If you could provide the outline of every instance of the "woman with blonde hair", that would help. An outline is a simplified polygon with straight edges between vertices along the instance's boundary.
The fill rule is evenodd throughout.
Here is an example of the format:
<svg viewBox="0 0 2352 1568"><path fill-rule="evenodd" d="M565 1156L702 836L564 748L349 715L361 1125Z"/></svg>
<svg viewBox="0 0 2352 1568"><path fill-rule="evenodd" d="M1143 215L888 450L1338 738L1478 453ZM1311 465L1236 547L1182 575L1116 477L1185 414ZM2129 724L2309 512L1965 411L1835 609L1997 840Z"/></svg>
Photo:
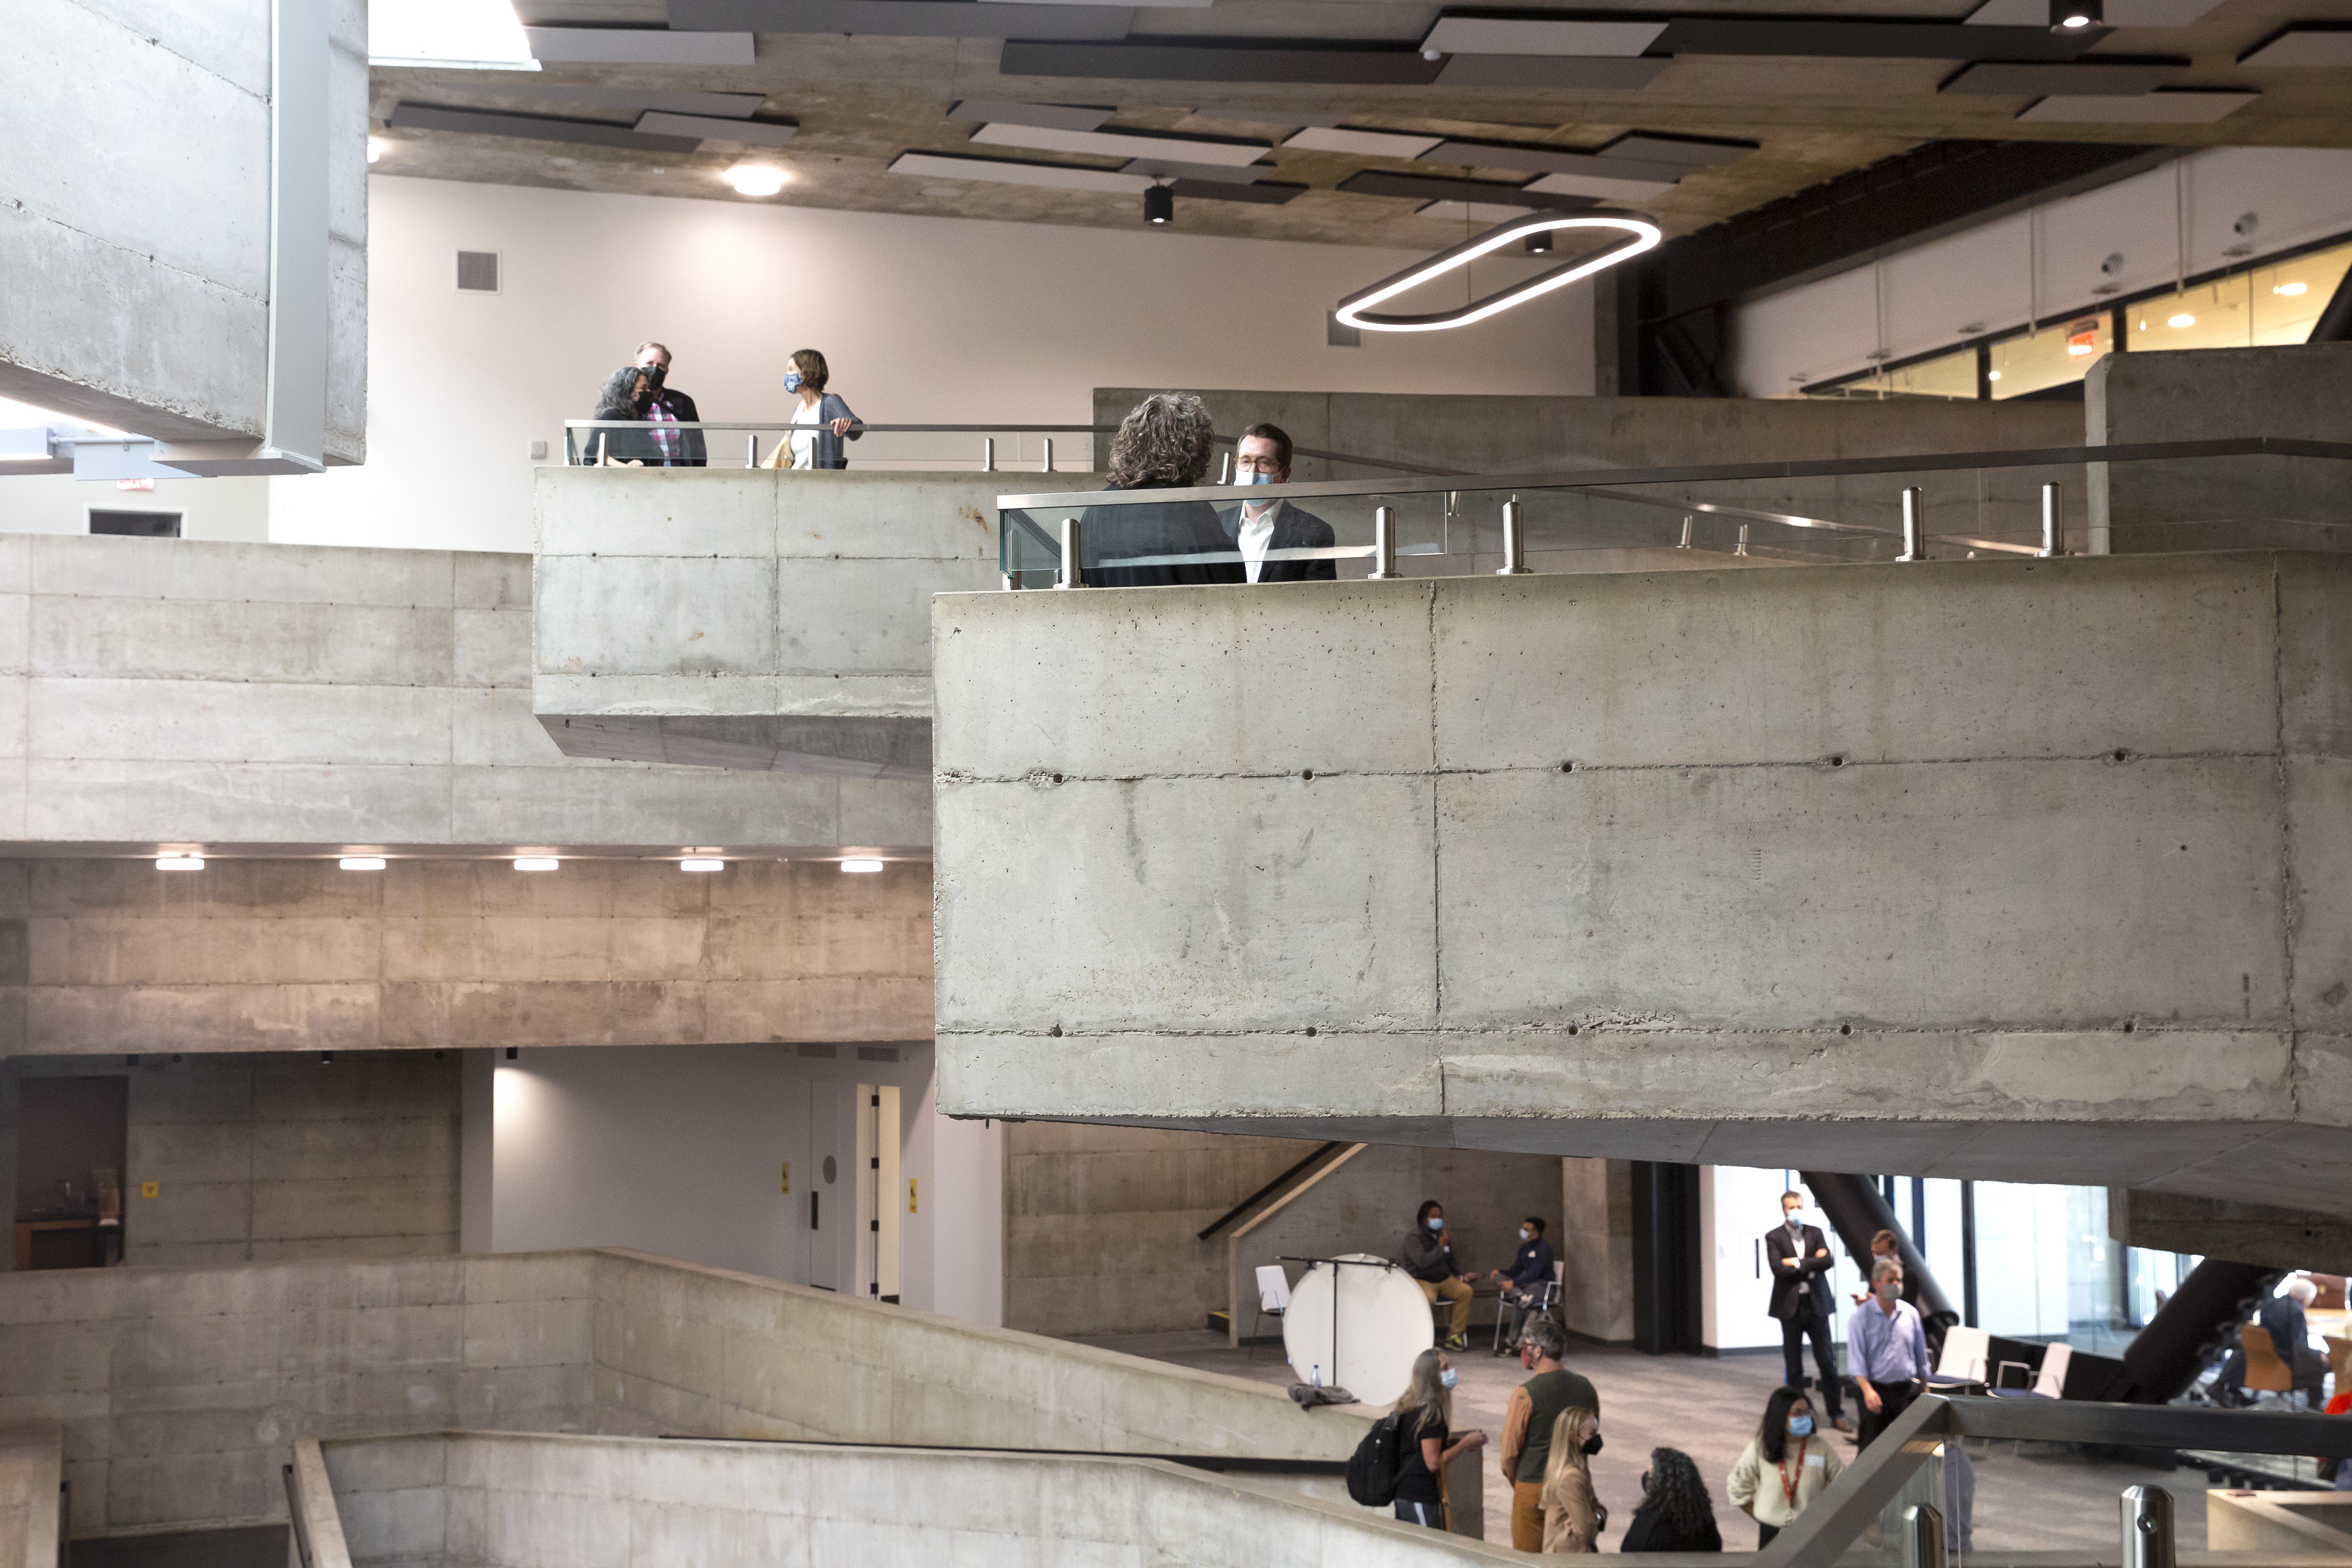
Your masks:
<svg viewBox="0 0 2352 1568"><path fill-rule="evenodd" d="M1451 1394L1458 1376L1443 1352L1433 1348L1421 1352L1413 1363L1408 1385L1391 1413L1396 1426L1398 1460L1395 1515L1400 1520L1442 1530L1446 1527L1443 1479L1445 1466L1459 1454L1484 1447L1484 1431L1471 1430L1455 1438L1450 1432Z"/></svg>
<svg viewBox="0 0 2352 1568"><path fill-rule="evenodd" d="M1542 1552L1548 1553L1598 1552L1598 1537L1606 1524L1606 1511L1596 1499L1589 1469L1589 1456L1601 1448L1597 1413L1584 1406L1571 1406L1562 1411L1554 1423L1540 1495L1544 1523Z"/></svg>

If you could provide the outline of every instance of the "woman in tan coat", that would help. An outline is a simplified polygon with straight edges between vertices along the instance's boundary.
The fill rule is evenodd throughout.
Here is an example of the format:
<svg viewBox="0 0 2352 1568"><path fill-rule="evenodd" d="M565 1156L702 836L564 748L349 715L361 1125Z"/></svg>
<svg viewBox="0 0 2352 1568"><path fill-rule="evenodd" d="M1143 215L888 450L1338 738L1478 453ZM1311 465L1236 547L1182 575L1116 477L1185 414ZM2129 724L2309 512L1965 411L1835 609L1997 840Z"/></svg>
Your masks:
<svg viewBox="0 0 2352 1568"><path fill-rule="evenodd" d="M1828 1441L1817 1432L1811 1408L1803 1392L1785 1385L1771 1394L1757 1436L1749 1441L1728 1476L1726 1490L1732 1502L1759 1522L1760 1549L1800 1515L1840 1473L1843 1467Z"/></svg>
<svg viewBox="0 0 2352 1568"><path fill-rule="evenodd" d="M1596 1499L1589 1470L1589 1455L1601 1447L1597 1415L1587 1407L1570 1406L1555 1420L1540 1496L1544 1524L1542 1551L1546 1553L1596 1552L1598 1538L1606 1522L1606 1513Z"/></svg>

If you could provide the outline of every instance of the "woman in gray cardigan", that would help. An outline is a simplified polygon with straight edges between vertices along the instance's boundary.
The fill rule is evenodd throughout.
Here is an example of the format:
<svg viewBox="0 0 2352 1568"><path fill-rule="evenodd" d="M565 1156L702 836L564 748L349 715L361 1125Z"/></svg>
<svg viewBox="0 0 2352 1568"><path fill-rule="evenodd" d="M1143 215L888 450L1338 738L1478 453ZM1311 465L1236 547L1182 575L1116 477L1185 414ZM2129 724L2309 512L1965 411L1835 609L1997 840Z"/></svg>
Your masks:
<svg viewBox="0 0 2352 1568"><path fill-rule="evenodd" d="M842 442L862 437L861 423L841 396L825 392L830 372L824 355L818 351L804 348L791 355L792 369L782 377L786 392L796 394L799 405L792 423L796 428L779 444L763 467L843 470L847 466Z"/></svg>

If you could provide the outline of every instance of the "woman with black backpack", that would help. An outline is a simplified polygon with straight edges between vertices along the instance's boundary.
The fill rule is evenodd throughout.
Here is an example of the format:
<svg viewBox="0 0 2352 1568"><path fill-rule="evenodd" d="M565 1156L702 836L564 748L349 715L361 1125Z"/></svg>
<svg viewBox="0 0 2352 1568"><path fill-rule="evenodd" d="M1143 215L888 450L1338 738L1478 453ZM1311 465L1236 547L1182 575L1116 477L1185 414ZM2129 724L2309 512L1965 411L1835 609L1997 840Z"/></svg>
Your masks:
<svg viewBox="0 0 2352 1568"><path fill-rule="evenodd" d="M1396 1431L1398 1463L1394 1507L1397 1519L1441 1530L1446 1528L1443 1479L1444 1466L1461 1453L1484 1447L1486 1434L1475 1428L1454 1438L1450 1430L1451 1395L1457 1374L1442 1351L1433 1348L1421 1352L1414 1362L1409 1384L1391 1415Z"/></svg>

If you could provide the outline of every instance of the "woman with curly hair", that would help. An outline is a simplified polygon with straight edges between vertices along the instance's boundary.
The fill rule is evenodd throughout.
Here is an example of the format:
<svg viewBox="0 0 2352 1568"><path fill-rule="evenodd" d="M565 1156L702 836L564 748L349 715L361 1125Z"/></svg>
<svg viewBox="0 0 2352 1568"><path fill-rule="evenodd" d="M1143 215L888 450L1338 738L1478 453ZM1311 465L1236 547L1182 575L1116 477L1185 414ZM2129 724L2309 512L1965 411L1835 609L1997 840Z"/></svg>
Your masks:
<svg viewBox="0 0 2352 1568"><path fill-rule="evenodd" d="M1619 1550L1623 1552L1721 1552L1723 1547L1710 1497L1693 1459L1682 1451L1664 1447L1652 1449L1649 1471L1643 1477L1643 1499L1627 1528Z"/></svg>
<svg viewBox="0 0 2352 1568"><path fill-rule="evenodd" d="M1190 501L1125 506L1092 506L1081 514L1082 581L1091 587L1243 583L1246 580L1237 550L1207 501ZM1127 490L1192 488L1204 483L1213 439L1210 417L1200 399L1191 394L1163 393L1148 397L1124 419L1111 445L1108 489ZM1131 561L1151 557L1141 564L1104 566L1103 561Z"/></svg>

